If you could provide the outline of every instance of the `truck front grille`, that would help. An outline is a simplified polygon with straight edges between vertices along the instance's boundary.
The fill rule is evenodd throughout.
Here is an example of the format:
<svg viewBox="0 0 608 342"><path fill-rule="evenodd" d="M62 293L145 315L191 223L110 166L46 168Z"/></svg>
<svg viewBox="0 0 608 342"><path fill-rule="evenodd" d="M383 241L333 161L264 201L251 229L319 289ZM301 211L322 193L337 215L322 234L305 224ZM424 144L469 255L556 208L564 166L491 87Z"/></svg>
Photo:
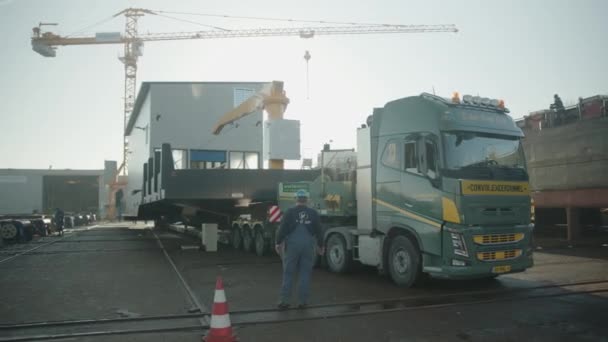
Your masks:
<svg viewBox="0 0 608 342"><path fill-rule="evenodd" d="M513 233L511 234L503 234L481 235L475 235L473 239L476 244L481 245L489 245L498 244L513 243L521 241L524 237L524 233Z"/></svg>
<svg viewBox="0 0 608 342"><path fill-rule="evenodd" d="M477 258L482 261L492 261L505 260L514 259L522 255L522 249L517 249L515 250L494 251L486 252L481 252L477 253Z"/></svg>

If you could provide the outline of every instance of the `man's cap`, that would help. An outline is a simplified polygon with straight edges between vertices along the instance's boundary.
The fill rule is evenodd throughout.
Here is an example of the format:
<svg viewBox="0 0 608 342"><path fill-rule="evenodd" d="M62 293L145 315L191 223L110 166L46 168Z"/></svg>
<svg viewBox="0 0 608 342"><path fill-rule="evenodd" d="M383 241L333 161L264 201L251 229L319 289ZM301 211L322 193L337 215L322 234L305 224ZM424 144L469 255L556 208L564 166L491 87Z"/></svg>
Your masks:
<svg viewBox="0 0 608 342"><path fill-rule="evenodd" d="M297 198L308 198L309 196L307 191L303 189L299 189L301 190L296 191L295 196Z"/></svg>

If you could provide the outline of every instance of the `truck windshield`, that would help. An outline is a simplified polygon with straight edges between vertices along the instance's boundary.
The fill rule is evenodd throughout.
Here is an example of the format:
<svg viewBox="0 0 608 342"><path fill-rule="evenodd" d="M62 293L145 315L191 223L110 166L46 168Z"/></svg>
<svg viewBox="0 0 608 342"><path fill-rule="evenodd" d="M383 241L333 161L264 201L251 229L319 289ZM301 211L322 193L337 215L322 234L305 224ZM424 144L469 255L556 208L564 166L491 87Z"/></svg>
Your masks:
<svg viewBox="0 0 608 342"><path fill-rule="evenodd" d="M443 140L445 151L446 169L449 171L466 171L467 169L506 170L512 170L516 172L506 172L513 178L527 177L525 170L525 161L519 137L487 134L472 132L443 132ZM505 173L503 172L489 172L487 178L504 178L497 175Z"/></svg>

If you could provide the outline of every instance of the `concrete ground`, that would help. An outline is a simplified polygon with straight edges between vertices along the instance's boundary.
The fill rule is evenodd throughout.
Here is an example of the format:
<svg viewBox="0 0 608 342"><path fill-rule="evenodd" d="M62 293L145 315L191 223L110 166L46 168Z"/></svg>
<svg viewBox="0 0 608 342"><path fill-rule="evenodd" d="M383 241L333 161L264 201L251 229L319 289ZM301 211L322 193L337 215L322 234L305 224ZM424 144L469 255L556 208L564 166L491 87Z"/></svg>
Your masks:
<svg viewBox="0 0 608 342"><path fill-rule="evenodd" d="M2 329L2 325L41 321L99 319L177 314L188 314L198 300L206 310L211 309L216 276L223 276L229 306L232 311L271 309L275 306L281 275L281 263L275 256L259 257L225 248L216 253L207 253L181 247L197 245L194 239L166 231L153 232L143 225L129 226L113 224L69 231L64 238L46 237L24 245L4 246L0 251L0 341L11 336ZM608 298L604 294L580 294L569 296L434 307L371 315L240 326L234 328L241 341L512 341L608 341L608 326L605 322L608 309ZM493 281L456 281L432 280L424 288L404 289L395 287L386 277L378 276L374 269L359 267L350 274L339 275L316 269L313 279L311 305L386 298L442 296L446 294L534 287L545 284L566 283L608 279L608 248L600 243L570 247L541 240L535 256L535 267L523 273L502 276ZM200 341L203 329L193 331L83 337L62 340L96 341ZM191 298L159 246L157 235L196 299ZM38 335L56 332L49 328L35 331ZM105 324L104 330L118 329L112 324ZM23 255L17 254L36 247L40 248ZM155 322L140 327L155 327ZM584 288L593 290L593 284Z"/></svg>

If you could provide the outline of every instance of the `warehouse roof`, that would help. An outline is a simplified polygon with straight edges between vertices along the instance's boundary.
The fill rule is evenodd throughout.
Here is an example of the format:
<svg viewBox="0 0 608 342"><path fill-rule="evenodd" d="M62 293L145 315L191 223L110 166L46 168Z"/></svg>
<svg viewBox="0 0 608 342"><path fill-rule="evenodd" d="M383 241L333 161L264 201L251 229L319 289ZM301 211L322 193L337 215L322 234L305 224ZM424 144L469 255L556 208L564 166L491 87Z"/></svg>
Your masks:
<svg viewBox="0 0 608 342"><path fill-rule="evenodd" d="M7 168L5 169L0 169L0 175L43 175L66 176L99 176L104 174L104 169L89 169L85 170L81 169L19 169Z"/></svg>
<svg viewBox="0 0 608 342"><path fill-rule="evenodd" d="M142 82L141 86L137 95L133 110L128 123L127 124L125 135L130 135L134 126L142 106L148 94L151 85L166 84L174 84L178 85L189 84L235 84L265 84L270 82L250 82L244 81L240 82L234 81L210 82L190 82L186 81L176 82L169 81L165 82L161 81L162 82Z"/></svg>

